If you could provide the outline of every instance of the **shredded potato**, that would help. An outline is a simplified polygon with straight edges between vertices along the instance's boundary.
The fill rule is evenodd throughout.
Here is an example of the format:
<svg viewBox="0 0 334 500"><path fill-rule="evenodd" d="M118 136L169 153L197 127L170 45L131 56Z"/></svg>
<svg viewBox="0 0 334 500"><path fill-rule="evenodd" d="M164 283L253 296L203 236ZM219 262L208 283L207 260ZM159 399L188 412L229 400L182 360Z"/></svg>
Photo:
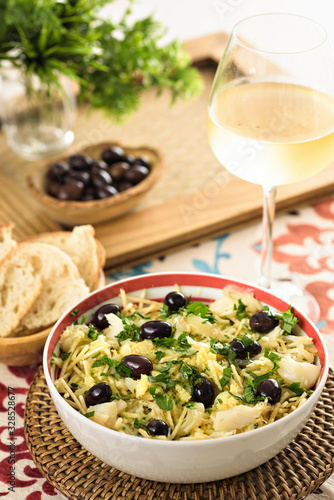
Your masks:
<svg viewBox="0 0 334 500"><path fill-rule="evenodd" d="M127 296L122 289L120 295L121 313L105 315L109 326L101 331L84 318L69 326L63 333L53 359L57 375L55 386L70 405L92 420L120 432L151 439L170 440L200 440L228 436L252 430L269 424L292 412L306 401L320 374L320 367L316 364L317 352L311 339L304 335L294 335L295 321L290 310L278 315L262 304L250 294L227 287L223 292L222 298L209 304L189 301L175 313L171 313L162 303L145 298L145 291L138 297ZM142 326L150 321L168 322L171 333L168 337L141 339ZM272 319L273 327L263 334L251 328L250 318L260 311ZM126 363L126 356L144 357L151 367L149 371L136 376ZM102 382L109 392L108 400L91 402L86 393ZM163 432L152 430L149 423L156 420L163 421ZM277 393L266 393L269 384ZM236 341L242 349L242 356L236 347Z"/></svg>

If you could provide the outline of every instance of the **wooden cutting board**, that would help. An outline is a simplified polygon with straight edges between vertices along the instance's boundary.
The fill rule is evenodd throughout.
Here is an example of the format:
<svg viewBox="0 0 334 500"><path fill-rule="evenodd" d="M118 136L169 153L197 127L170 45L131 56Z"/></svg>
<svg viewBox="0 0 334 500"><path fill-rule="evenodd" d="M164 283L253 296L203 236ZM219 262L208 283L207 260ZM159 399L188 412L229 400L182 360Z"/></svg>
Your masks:
<svg viewBox="0 0 334 500"><path fill-rule="evenodd" d="M80 110L75 133L76 139L68 154L92 143L107 141L115 141L134 147L149 143L152 147L159 148L165 159L165 169L162 177L156 186L131 213L95 227L97 236L106 249L107 269L114 270L126 267L236 229L245 224L259 220L262 212L262 195L260 187L233 177L221 167L211 151L206 134L206 109L217 60L221 57L228 37L224 33L203 37L187 43L187 48L196 62L200 64L203 80L203 91L197 99L170 106L169 94L165 93L157 100L153 91L144 94L141 109L122 125L116 125L106 121L100 113L87 113L86 109ZM38 210L25 188L25 177L38 163L28 162L11 153L2 134L0 141L1 172L0 177L0 222L11 220L16 224L15 236L19 238L44 231L57 230L60 226ZM282 211L294 209L301 205L315 202L334 193L334 164L318 175L299 183L279 188L277 210Z"/></svg>

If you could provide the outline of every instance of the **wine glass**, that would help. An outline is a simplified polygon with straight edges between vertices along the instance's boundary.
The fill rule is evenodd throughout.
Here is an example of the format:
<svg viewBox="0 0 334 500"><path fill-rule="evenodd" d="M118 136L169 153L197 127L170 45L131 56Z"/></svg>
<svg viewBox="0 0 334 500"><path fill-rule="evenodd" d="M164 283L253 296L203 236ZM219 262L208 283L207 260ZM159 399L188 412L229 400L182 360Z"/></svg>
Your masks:
<svg viewBox="0 0 334 500"><path fill-rule="evenodd" d="M270 277L270 270L273 246L272 233L275 210L275 198L277 186L297 182L313 175L328 166L334 158L334 69L333 58L325 29L317 23L305 17L281 13L256 15L240 21L234 28L216 73L211 92L208 110L208 137L213 152L224 167L238 177L250 182L262 185L264 194L263 229L261 252L261 285L273 289L277 295L300 307L316 322L319 317L319 308L315 299L306 290L302 291L290 283L288 287L273 287Z"/></svg>

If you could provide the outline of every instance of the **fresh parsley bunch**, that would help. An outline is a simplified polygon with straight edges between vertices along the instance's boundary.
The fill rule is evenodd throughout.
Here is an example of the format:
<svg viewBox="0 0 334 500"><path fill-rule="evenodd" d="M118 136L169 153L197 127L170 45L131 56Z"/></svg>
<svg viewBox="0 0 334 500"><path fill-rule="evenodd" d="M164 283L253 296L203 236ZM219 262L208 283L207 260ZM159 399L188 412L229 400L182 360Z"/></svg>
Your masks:
<svg viewBox="0 0 334 500"><path fill-rule="evenodd" d="M164 33L164 28L150 17L134 22L130 22L131 7L126 9L120 22L115 23L111 20L100 18L100 9L111 0L0 0L0 60L10 60L14 66L21 68L27 76L35 74L46 83L58 83L57 73L63 73L80 84L80 102L89 102L92 108L102 110L113 118L120 119L137 109L140 103L140 94L147 89L156 88L159 95L164 89L169 89L173 101L178 97L193 97L201 89L201 80L197 71L190 67L190 59L176 40L162 47L161 40Z"/></svg>

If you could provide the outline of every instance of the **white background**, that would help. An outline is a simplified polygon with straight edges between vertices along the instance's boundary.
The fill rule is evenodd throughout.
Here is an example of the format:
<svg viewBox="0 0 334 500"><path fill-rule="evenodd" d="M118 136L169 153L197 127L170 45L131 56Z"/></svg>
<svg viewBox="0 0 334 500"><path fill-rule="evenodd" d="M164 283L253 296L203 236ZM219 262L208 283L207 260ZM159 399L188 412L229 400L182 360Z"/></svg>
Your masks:
<svg viewBox="0 0 334 500"><path fill-rule="evenodd" d="M182 40L193 38L213 32L222 31L230 32L235 23L245 17L256 14L270 12L287 12L306 16L320 23L326 28L331 45L334 52L334 0L328 0L199 0L135 0L133 6L134 17L138 18L153 13L154 17L168 27L168 38L176 37ZM105 8L106 15L111 15L115 21L128 3L127 0L117 0Z"/></svg>

